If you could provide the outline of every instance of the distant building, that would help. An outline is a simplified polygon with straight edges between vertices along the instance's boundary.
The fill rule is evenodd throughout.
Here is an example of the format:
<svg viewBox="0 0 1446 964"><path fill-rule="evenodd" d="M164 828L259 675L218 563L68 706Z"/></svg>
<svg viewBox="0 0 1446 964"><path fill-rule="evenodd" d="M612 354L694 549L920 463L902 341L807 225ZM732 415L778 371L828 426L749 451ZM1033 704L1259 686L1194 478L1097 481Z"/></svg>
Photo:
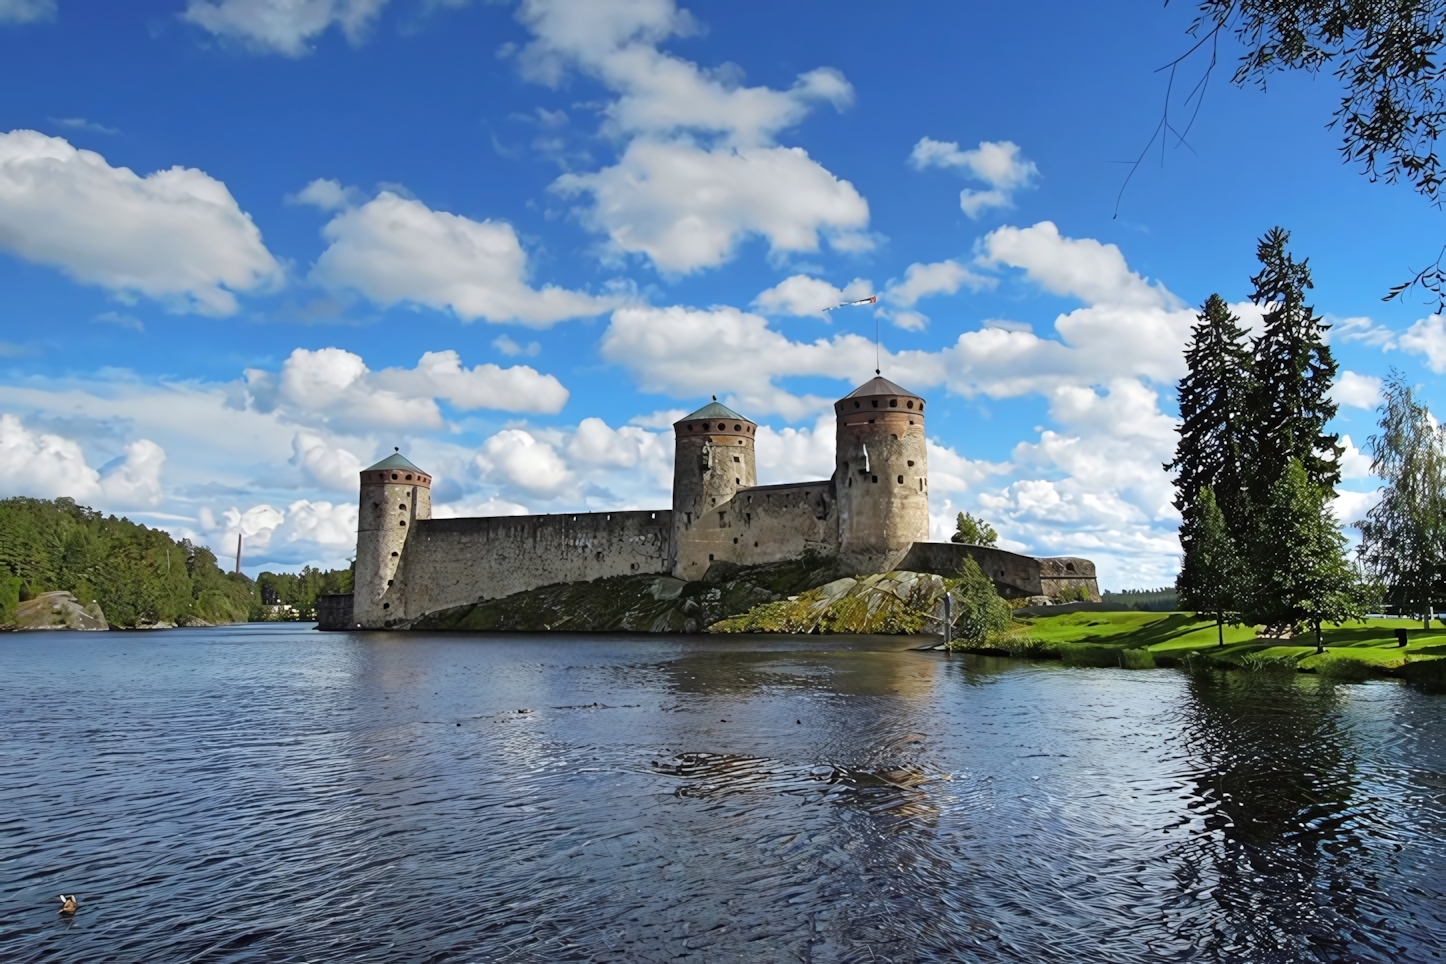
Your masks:
<svg viewBox="0 0 1446 964"><path fill-rule="evenodd" d="M1051 595L1081 590L1098 600L1093 564L1082 559L1039 560L996 549L928 541L928 472L924 421L925 399L879 376L836 402L836 467L830 479L768 486L756 485L755 423L714 400L674 424L675 461L672 509L432 520L430 476L397 453L362 471L352 622L364 628L403 626L427 614L548 585L624 575L655 574L696 581L716 562L751 565L801 558L808 553L835 556L853 573L875 573L900 568L952 572L971 554L1007 596Z"/></svg>

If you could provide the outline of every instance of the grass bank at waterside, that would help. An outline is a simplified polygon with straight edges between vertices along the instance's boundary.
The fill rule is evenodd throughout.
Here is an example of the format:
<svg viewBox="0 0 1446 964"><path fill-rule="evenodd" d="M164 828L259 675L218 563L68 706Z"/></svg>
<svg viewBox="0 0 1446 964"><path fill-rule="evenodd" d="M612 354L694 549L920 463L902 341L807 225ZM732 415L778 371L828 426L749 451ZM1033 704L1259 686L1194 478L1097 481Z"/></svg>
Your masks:
<svg viewBox="0 0 1446 964"><path fill-rule="evenodd" d="M1446 683L1446 628L1434 620L1431 629L1423 629L1420 620L1376 618L1323 627L1324 654L1317 654L1313 633L1287 640L1259 637L1259 627L1225 626L1223 646L1219 645L1215 622L1187 612L1079 612L1016 618L1026 629L1019 655L1058 657L1073 665L1103 665L1136 668L1176 664L1190 658L1241 669L1295 669L1346 678L1388 675ZM1396 630L1408 629L1408 646L1399 647Z"/></svg>

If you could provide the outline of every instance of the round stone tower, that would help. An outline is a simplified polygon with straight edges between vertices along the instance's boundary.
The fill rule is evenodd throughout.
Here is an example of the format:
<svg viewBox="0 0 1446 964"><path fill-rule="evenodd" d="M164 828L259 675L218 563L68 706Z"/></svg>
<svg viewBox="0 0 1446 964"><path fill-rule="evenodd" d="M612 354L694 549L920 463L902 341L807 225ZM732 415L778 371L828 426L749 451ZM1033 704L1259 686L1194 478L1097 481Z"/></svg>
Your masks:
<svg viewBox="0 0 1446 964"><path fill-rule="evenodd" d="M393 601L389 597L406 542L417 520L431 519L431 477L396 452L360 473L359 518L353 601L353 619L364 628L379 628L400 617L401 613L392 613Z"/></svg>
<svg viewBox="0 0 1446 964"><path fill-rule="evenodd" d="M732 548L732 540L726 530L726 512L721 519L717 508L727 505L738 489L756 486L755 447L756 424L716 401L716 396L713 401L675 423L675 466L673 490L673 572L680 579L699 580L714 557L727 558L726 546Z"/></svg>
<svg viewBox="0 0 1446 964"><path fill-rule="evenodd" d="M836 403L836 459L835 484L839 516L840 557L846 566L861 574L888 571L897 566L914 542L927 541L929 528L926 442L924 428L924 399L882 377L875 377Z"/></svg>

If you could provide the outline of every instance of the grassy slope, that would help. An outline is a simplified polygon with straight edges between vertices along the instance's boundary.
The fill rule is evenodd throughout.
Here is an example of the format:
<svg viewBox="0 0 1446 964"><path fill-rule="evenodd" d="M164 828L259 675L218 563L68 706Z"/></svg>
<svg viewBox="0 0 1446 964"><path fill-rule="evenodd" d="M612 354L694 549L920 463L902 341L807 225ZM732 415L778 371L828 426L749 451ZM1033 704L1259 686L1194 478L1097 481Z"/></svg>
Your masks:
<svg viewBox="0 0 1446 964"><path fill-rule="evenodd" d="M1290 641L1257 639L1254 627L1225 627L1225 647L1218 647L1215 623L1197 618L1191 613L1117 612L1079 612L1056 616L1043 616L1027 620L1030 636L1048 643L1065 642L1124 648L1146 647L1158 655L1182 656L1191 651L1204 650L1227 659L1238 659L1249 653L1298 658L1303 669L1309 669L1322 658L1349 657L1387 669L1398 667L1408 660L1446 656L1446 628L1421 629L1420 621L1378 618L1322 628L1327 655L1316 656L1313 635ZM1410 642L1406 649L1397 648L1395 630L1401 627L1410 629Z"/></svg>

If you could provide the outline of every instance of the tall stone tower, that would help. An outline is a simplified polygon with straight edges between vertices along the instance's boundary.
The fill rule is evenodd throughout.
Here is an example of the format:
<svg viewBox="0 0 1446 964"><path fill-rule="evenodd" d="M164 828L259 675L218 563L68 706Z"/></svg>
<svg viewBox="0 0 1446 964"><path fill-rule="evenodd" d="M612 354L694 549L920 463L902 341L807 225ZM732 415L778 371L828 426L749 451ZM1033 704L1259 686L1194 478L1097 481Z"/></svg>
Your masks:
<svg viewBox="0 0 1446 964"><path fill-rule="evenodd" d="M353 603L353 620L365 628L379 628L387 624L393 604L387 598L407 540L417 520L431 518L431 477L397 453L360 472L359 520Z"/></svg>
<svg viewBox="0 0 1446 964"><path fill-rule="evenodd" d="M673 572L676 577L693 581L702 577L715 553L732 542L717 512L717 507L726 505L740 488L756 486L755 439L757 425L715 400L675 423L675 469L673 491Z"/></svg>
<svg viewBox="0 0 1446 964"><path fill-rule="evenodd" d="M915 541L927 541L929 530L927 464L923 398L884 378L875 377L836 403L836 469L834 478L839 515L840 557L844 564L859 573L884 572L896 566Z"/></svg>

